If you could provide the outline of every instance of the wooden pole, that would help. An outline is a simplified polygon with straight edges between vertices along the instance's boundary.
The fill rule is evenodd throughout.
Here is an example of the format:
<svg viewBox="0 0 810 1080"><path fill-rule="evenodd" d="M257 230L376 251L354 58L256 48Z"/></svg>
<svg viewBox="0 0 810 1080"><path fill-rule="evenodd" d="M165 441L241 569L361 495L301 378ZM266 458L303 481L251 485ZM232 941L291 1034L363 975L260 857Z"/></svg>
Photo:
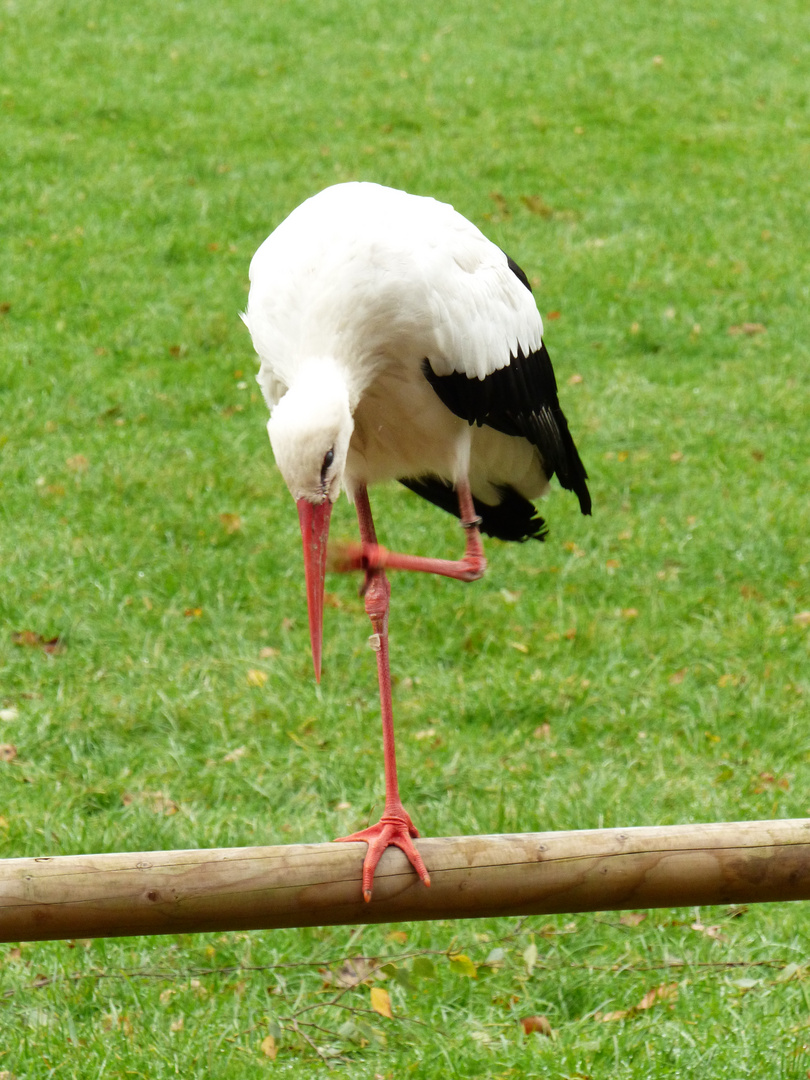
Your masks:
<svg viewBox="0 0 810 1080"><path fill-rule="evenodd" d="M423 839L416 843L430 871L432 887L423 886L400 851L389 847L377 869L372 903L362 901L360 881L365 844L322 844L137 853L65 856L0 860L0 941L60 939L503 916L810 899L810 819L790 820Z"/></svg>

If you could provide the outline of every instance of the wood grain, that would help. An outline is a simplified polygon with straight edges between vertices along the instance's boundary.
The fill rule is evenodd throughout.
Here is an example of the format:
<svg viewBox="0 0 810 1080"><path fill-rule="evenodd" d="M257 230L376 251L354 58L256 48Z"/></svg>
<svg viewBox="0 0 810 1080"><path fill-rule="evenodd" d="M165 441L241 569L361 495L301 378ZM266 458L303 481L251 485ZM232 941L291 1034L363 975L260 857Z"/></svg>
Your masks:
<svg viewBox="0 0 810 1080"><path fill-rule="evenodd" d="M101 937L557 913L810 899L810 819L420 839L417 844L431 873L432 887L424 888L399 850L388 848L376 873L372 903L362 901L360 886L364 844L322 844L44 857L0 860L0 941Z"/></svg>

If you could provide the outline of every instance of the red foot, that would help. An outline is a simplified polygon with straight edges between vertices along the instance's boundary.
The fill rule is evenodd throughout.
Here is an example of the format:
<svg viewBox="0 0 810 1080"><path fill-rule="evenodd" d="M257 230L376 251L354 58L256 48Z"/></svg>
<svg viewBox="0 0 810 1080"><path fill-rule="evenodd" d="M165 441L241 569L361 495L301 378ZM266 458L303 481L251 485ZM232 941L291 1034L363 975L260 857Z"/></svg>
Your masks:
<svg viewBox="0 0 810 1080"><path fill-rule="evenodd" d="M460 560L449 560L392 552L377 543L344 543L329 550L329 569L335 572L366 571L366 585L360 589L363 596L370 575L379 570L403 570L430 573L469 582L481 579L486 568L486 561L480 550L468 550Z"/></svg>
<svg viewBox="0 0 810 1080"><path fill-rule="evenodd" d="M337 838L336 842L346 842L363 841L369 844L363 865L362 888L364 898L367 903L371 900L374 875L378 863L386 847L392 845L397 846L403 851L418 875L426 886L430 886L430 878L422 858L410 838L419 836L418 830L414 827L408 813L402 809L397 812L385 812L378 823L349 836Z"/></svg>

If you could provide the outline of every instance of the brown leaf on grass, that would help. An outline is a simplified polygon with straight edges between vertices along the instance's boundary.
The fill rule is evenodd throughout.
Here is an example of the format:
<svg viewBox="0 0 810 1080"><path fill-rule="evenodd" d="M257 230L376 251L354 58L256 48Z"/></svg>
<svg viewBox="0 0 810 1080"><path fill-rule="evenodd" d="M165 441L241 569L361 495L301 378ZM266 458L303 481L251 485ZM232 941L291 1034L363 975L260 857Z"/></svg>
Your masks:
<svg viewBox="0 0 810 1080"><path fill-rule="evenodd" d="M786 791L790 789L790 782L787 776L777 777L772 772L763 772L759 774L759 779L762 783L754 787L753 792L759 794L765 791L769 788L776 787Z"/></svg>
<svg viewBox="0 0 810 1080"><path fill-rule="evenodd" d="M489 198L494 202L498 212L506 218L510 217L510 211L506 200L502 193L495 191L489 193Z"/></svg>
<svg viewBox="0 0 810 1080"><path fill-rule="evenodd" d="M327 969L319 970L325 985L335 985L346 988L353 988L368 980L373 969L373 963L362 957L349 958L334 972Z"/></svg>
<svg viewBox="0 0 810 1080"><path fill-rule="evenodd" d="M192 608L186 608L184 611L184 616L188 618L197 618L201 617L203 613L203 609L200 607L196 607Z"/></svg>
<svg viewBox="0 0 810 1080"><path fill-rule="evenodd" d="M268 1035L260 1042L260 1049L263 1055L271 1060L275 1060L277 1053L277 1048L275 1039L273 1035Z"/></svg>
<svg viewBox="0 0 810 1080"><path fill-rule="evenodd" d="M638 925L646 919L646 914L639 912L626 912L620 916L619 923L622 925L630 927L634 927Z"/></svg>
<svg viewBox="0 0 810 1080"><path fill-rule="evenodd" d="M179 812L179 806L172 799L160 792L140 791L142 792L126 792L122 794L121 801L124 806L129 806L135 803L148 804L153 813L171 816Z"/></svg>
<svg viewBox="0 0 810 1080"><path fill-rule="evenodd" d="M267 681L268 676L265 672L259 669L249 669L247 673L247 682L249 686L256 687L263 687Z"/></svg>
<svg viewBox="0 0 810 1080"><path fill-rule="evenodd" d="M23 647L39 648L49 654L53 654L61 652L65 647L63 642L58 636L50 639L46 639L41 635L29 630L12 633L12 640L14 644Z"/></svg>
<svg viewBox="0 0 810 1080"><path fill-rule="evenodd" d="M793 617L793 621L798 625L803 627L810 626L810 610L797 613Z"/></svg>
<svg viewBox="0 0 810 1080"><path fill-rule="evenodd" d="M12 762L17 756L18 752L15 745L8 743L0 744L0 762Z"/></svg>
<svg viewBox="0 0 810 1080"><path fill-rule="evenodd" d="M76 454L67 459L66 462L67 467L72 471L77 472L85 472L89 467L89 461L85 455L81 454Z"/></svg>
<svg viewBox="0 0 810 1080"><path fill-rule="evenodd" d="M242 520L239 514L233 513L220 513L219 520L227 534L231 535L239 531L242 527Z"/></svg>
<svg viewBox="0 0 810 1080"><path fill-rule="evenodd" d="M532 1015L521 1018L520 1022L525 1034L537 1033L548 1037L552 1037L552 1028L548 1018L544 1015Z"/></svg>
<svg viewBox="0 0 810 1080"><path fill-rule="evenodd" d="M622 609L621 613L623 618L628 619L633 619L637 617L639 613L637 609L633 607Z"/></svg>
<svg viewBox="0 0 810 1080"><path fill-rule="evenodd" d="M733 336L746 335L750 336L766 332L766 326L760 323L745 322L738 325L733 325L728 328L728 333Z"/></svg>
<svg viewBox="0 0 810 1080"><path fill-rule="evenodd" d="M545 218L550 218L553 214L553 209L538 195L520 196L521 202L529 212Z"/></svg>
<svg viewBox="0 0 810 1080"><path fill-rule="evenodd" d="M635 1008L636 1010L641 1011L648 1010L660 1002L673 1002L677 999L678 993L678 983L671 983L669 984L663 984L647 992Z"/></svg>
<svg viewBox="0 0 810 1080"><path fill-rule="evenodd" d="M569 385L578 385L583 383L583 376L576 373L571 375L567 381Z"/></svg>
<svg viewBox="0 0 810 1080"><path fill-rule="evenodd" d="M668 678L668 682L673 685L676 685L682 683L689 669L685 667L673 673Z"/></svg>
<svg viewBox="0 0 810 1080"><path fill-rule="evenodd" d="M599 1022L610 1022L630 1018L640 1012L648 1010L662 1002L673 1003L678 997L678 983L671 983L661 985L648 991L637 1005L627 1009L616 1010L606 1013L596 1013L593 1018Z"/></svg>
<svg viewBox="0 0 810 1080"><path fill-rule="evenodd" d="M744 584L740 588L740 593L744 599L748 599L763 600L763 594L753 586Z"/></svg>
<svg viewBox="0 0 810 1080"><path fill-rule="evenodd" d="M722 942L726 940L719 925L714 925L708 926L703 924L699 921L689 925L691 929L708 937L713 940Z"/></svg>
<svg viewBox="0 0 810 1080"><path fill-rule="evenodd" d="M547 740L551 738L551 725L547 722L544 723L535 728L533 735L535 739L543 740Z"/></svg>

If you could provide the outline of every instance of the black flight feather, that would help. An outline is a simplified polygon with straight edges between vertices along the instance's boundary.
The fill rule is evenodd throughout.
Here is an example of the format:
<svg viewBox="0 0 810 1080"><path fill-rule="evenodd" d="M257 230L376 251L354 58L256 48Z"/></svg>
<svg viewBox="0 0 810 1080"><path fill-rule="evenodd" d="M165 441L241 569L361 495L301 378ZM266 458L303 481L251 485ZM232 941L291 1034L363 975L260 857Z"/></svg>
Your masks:
<svg viewBox="0 0 810 1080"><path fill-rule="evenodd" d="M576 493L583 514L591 514L591 499L586 483L587 475L569 430L566 418L559 404L557 384L545 344L541 342L540 348L526 355L520 348L505 366L481 379L468 377L463 371L437 376L427 357L423 362L423 372L442 402L456 415L471 424L485 425L510 436L523 436L539 449L548 479L556 474L561 486ZM507 255L508 267L531 293L531 286L524 271Z"/></svg>
<svg viewBox="0 0 810 1080"><path fill-rule="evenodd" d="M481 379L454 372L447 375L436 375L427 359L423 361L423 372L442 402L457 416L472 424L488 426L507 435L524 437L539 449L544 469L549 479L555 474L563 487L576 493L583 514L591 513L591 500L586 483L587 475L570 433L566 419L559 404L556 382L548 353L542 343L539 349L526 355L519 350L506 366Z"/></svg>
<svg viewBox="0 0 810 1080"><path fill-rule="evenodd" d="M498 488L500 499L497 505L489 505L474 497L473 501L476 513L481 520L480 530L486 535L507 541L524 541L531 538L544 541L547 533L547 526L530 501L524 498L512 487L505 485ZM438 507L459 517L460 513L457 495L452 484L436 476L428 475L416 478L402 478L399 482Z"/></svg>

